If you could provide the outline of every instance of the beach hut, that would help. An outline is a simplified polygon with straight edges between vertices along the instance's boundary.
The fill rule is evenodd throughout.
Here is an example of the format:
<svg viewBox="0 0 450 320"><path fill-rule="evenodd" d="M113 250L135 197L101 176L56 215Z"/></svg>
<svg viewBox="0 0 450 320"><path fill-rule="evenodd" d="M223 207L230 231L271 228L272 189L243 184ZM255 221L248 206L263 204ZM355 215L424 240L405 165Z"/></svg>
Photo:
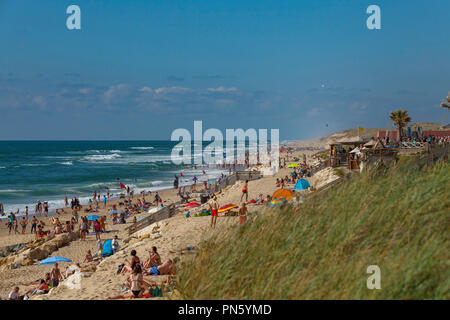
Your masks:
<svg viewBox="0 0 450 320"><path fill-rule="evenodd" d="M304 179L299 179L296 185L294 186L294 190L297 191L301 190L300 191L308 189L310 187L311 187L308 181Z"/></svg>

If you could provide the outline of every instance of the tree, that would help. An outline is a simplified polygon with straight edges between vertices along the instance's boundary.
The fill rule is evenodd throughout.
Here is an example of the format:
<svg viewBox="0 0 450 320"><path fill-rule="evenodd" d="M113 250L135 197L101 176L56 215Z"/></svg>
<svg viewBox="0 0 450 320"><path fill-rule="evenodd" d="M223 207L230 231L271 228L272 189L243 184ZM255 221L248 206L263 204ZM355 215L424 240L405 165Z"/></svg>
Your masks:
<svg viewBox="0 0 450 320"><path fill-rule="evenodd" d="M450 91L449 94L446 98L446 101L445 101L441 103L441 107L445 108L450 109Z"/></svg>
<svg viewBox="0 0 450 320"><path fill-rule="evenodd" d="M398 110L390 113L390 119L394 121L394 124L398 127L399 133L399 139L401 142L403 134L403 129L407 124L407 123L411 122L411 118L409 117L408 112L407 110Z"/></svg>

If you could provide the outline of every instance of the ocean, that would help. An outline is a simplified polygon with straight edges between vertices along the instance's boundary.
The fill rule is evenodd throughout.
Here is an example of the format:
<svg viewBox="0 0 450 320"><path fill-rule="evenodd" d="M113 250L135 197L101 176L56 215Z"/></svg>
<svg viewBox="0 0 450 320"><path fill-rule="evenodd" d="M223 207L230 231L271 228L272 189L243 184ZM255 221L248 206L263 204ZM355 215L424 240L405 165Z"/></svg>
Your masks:
<svg viewBox="0 0 450 320"><path fill-rule="evenodd" d="M82 203L87 203L94 191L100 191L103 196L108 186L111 193L116 194L120 193L120 182L134 189L135 194L139 194L142 190L149 191L172 188L175 174L179 175L183 172L180 184L187 185L192 183L192 179L195 175L201 181L216 178L227 171L216 168L197 167L184 165L175 165L171 160L172 148L179 142L165 141L0 141L0 201L7 212L23 211L28 205L30 214L34 213L35 204L38 200L49 202L50 212L54 209L64 207L64 197L72 198L77 196ZM198 156L192 152L192 157Z"/></svg>

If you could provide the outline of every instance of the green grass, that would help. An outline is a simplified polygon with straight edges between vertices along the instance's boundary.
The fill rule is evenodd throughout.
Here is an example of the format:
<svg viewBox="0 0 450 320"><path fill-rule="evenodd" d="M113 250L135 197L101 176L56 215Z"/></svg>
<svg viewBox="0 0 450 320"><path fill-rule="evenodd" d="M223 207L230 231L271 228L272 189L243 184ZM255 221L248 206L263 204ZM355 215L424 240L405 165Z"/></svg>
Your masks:
<svg viewBox="0 0 450 320"><path fill-rule="evenodd" d="M297 215L293 207L282 210L263 210L252 220L242 226L225 230L203 244L199 253L194 259L182 262L176 285L180 296L186 299L449 299L450 278L449 259L450 201L448 195L450 176L448 163L441 163L430 168L422 168L410 160L402 160L395 167L379 169L351 179L325 194L313 196L302 205ZM381 270L381 290L368 290L366 284L368 276L366 270L369 265L378 265Z"/></svg>

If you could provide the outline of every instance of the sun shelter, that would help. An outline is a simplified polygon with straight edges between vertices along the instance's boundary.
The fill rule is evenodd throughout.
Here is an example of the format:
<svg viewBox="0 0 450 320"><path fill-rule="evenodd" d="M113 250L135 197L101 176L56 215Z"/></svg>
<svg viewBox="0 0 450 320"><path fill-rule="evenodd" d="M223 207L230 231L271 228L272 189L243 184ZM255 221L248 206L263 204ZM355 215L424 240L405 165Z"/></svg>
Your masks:
<svg viewBox="0 0 450 320"><path fill-rule="evenodd" d="M303 179L299 179L295 186L294 185L294 190L297 191L305 190L311 187L309 182L307 180Z"/></svg>
<svg viewBox="0 0 450 320"><path fill-rule="evenodd" d="M288 201L293 197L294 193L292 190L286 189L280 189L276 191L275 191L272 196L272 199L284 198Z"/></svg>
<svg viewBox="0 0 450 320"><path fill-rule="evenodd" d="M102 257L107 257L112 255L113 253L112 243L112 239L109 239L104 242L102 250Z"/></svg>
<svg viewBox="0 0 450 320"><path fill-rule="evenodd" d="M54 264L58 262L73 262L70 259L58 256L54 256L46 259L40 262L40 265L49 265Z"/></svg>

